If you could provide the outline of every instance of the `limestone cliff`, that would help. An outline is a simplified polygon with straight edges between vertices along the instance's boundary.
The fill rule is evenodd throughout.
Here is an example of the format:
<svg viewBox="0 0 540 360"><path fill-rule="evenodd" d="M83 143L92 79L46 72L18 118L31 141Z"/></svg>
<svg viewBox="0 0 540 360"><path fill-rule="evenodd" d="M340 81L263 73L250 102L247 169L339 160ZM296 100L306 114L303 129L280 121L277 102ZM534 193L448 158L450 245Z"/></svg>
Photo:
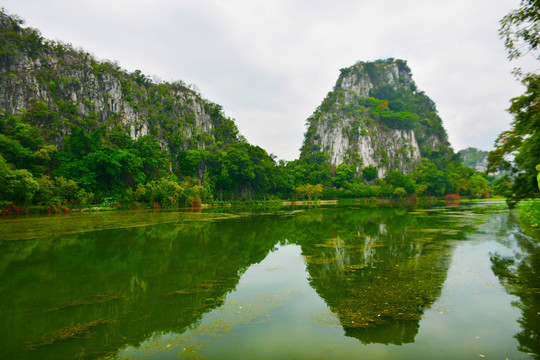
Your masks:
<svg viewBox="0 0 540 360"><path fill-rule="evenodd" d="M22 22L16 17L0 13L0 114L24 116L27 122L40 127L47 139L61 149L64 140L74 126L83 127L87 133L98 130L105 132L120 131L135 139L148 134L157 138L163 149L174 154L182 150L202 148L218 141L229 142L239 142L238 131L233 121L224 116L220 106L204 99L181 81L173 83L155 83L139 71L128 73L113 62L98 61L85 51L76 49L69 45L53 42L42 38L37 30L22 27Z"/></svg>
<svg viewBox="0 0 540 360"><path fill-rule="evenodd" d="M437 113L434 103L422 92L417 90L409 68L404 60L387 59L373 62L360 62L351 67L342 69L333 91L329 93L307 122L308 126L302 149L301 157L320 151L326 154L330 163L334 165L345 163L354 167L358 174L363 167L374 166L378 169L378 174L381 178L391 169L397 169L411 174L415 164L419 163L422 157L433 158L448 158L452 154L442 122Z"/></svg>

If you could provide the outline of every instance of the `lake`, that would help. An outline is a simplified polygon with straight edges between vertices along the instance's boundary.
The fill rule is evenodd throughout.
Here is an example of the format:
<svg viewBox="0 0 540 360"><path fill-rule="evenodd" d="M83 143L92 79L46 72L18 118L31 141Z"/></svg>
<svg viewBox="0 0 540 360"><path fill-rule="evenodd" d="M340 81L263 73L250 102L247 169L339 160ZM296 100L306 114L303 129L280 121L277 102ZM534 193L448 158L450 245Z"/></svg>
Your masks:
<svg viewBox="0 0 540 360"><path fill-rule="evenodd" d="M515 213L509 211L504 203L488 202L457 206L424 208L332 206L187 211L128 211L0 218L0 359L429 359L537 359L540 355L540 245L522 232Z"/></svg>

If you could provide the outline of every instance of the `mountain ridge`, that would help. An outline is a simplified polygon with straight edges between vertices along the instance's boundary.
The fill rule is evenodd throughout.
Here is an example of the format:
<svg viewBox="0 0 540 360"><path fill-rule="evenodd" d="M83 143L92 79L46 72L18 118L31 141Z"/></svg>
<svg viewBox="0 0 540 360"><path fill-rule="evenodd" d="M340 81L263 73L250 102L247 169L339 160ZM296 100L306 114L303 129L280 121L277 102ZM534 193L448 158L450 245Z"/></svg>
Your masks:
<svg viewBox="0 0 540 360"><path fill-rule="evenodd" d="M241 140L236 124L224 115L221 106L205 99L181 81L155 84L139 70L129 73L114 62L97 60L83 50L76 50L70 45L44 39L37 30L22 27L22 21L17 18L0 12L0 25L3 36L3 60L0 64L0 74L2 78L0 86L0 108L13 115L28 113L29 123L44 129L44 136L59 148L63 149L63 139L70 134L72 126L81 126L88 132L101 128L107 131L118 129L135 140L142 136L151 135L158 139L162 148L174 154L182 150L203 148L216 142L217 136L222 141L235 143Z"/></svg>

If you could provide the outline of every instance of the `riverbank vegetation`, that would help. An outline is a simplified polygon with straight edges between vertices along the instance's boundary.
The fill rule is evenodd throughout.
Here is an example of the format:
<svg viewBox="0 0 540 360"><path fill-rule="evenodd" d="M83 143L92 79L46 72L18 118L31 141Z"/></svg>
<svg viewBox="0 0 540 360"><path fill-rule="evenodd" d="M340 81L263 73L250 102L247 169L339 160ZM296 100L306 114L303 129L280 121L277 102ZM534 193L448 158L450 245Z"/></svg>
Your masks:
<svg viewBox="0 0 540 360"><path fill-rule="evenodd" d="M261 148L244 142L233 144L217 143L204 149L182 151L174 158L151 136L139 137L136 141L123 132L101 130L90 132L74 125L61 150L47 142L40 129L25 121L26 113L18 116L5 113L0 116L0 203L3 213L15 213L29 209L45 212L59 212L91 205L101 205L107 208L130 208L134 206L162 208L197 207L204 203L240 201L303 200L360 198L416 199L423 196L440 197L450 194L456 196L477 198L491 196L493 189L487 176L461 164L458 157L438 166L428 159L417 165L413 174L406 174L393 169L382 179L377 178L377 169L368 167L357 169L343 163L336 167L329 163L326 155L321 152L293 161L278 161Z"/></svg>

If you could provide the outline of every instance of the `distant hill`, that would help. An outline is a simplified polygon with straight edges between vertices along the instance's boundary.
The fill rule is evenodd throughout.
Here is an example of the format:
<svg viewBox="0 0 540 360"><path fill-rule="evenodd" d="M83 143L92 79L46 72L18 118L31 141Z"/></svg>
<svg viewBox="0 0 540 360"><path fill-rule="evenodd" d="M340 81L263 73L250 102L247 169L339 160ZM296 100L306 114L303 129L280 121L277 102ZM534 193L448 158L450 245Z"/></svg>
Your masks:
<svg viewBox="0 0 540 360"><path fill-rule="evenodd" d="M487 168L487 163L487 157L490 152L477 149L473 147L469 147L459 151L458 154L462 160L464 166L472 167L473 168L480 172L485 172Z"/></svg>

